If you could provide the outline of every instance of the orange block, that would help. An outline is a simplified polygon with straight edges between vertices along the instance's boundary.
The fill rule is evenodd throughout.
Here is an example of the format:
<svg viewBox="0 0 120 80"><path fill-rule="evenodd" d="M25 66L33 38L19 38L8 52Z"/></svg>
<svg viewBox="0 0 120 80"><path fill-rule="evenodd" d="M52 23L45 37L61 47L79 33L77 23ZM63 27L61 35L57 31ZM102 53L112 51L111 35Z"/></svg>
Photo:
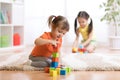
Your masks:
<svg viewBox="0 0 120 80"><path fill-rule="evenodd" d="M49 73L49 67L45 67L44 70L46 73Z"/></svg>
<svg viewBox="0 0 120 80"><path fill-rule="evenodd" d="M83 49L79 48L78 49L79 52L83 52Z"/></svg>
<svg viewBox="0 0 120 80"><path fill-rule="evenodd" d="M52 62L59 62L59 58L52 58Z"/></svg>

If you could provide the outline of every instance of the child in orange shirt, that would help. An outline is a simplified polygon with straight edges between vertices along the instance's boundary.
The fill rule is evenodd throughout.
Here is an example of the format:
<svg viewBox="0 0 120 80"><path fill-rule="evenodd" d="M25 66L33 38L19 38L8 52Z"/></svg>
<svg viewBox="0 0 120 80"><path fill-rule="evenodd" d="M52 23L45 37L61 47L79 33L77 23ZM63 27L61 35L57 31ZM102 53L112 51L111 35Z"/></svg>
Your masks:
<svg viewBox="0 0 120 80"><path fill-rule="evenodd" d="M32 62L31 61L31 66L38 67L38 68L42 68L50 66L51 62L52 62L51 57L52 53L54 52L58 52L58 53L60 52L60 48L62 43L62 38L66 33L67 32L69 31L69 24L66 18L62 16L57 16L51 15L48 19L48 24L51 29L51 32L45 32L39 37L35 40L35 46L32 51L29 57L29 58Z"/></svg>

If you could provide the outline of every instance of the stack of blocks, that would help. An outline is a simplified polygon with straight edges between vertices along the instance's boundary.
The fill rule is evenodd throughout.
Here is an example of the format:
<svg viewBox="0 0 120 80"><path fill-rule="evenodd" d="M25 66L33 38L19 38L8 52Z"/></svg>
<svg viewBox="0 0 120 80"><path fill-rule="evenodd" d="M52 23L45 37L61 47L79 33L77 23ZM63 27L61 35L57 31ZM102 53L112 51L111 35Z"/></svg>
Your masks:
<svg viewBox="0 0 120 80"><path fill-rule="evenodd" d="M75 48L73 48L72 51L73 53L77 53L77 52L81 54L84 54L88 53L86 49L81 45L77 48L79 49Z"/></svg>
<svg viewBox="0 0 120 80"><path fill-rule="evenodd" d="M63 67L62 65L60 66L58 66L59 60L59 54L57 53L53 53L52 56L52 62L50 66L51 67L46 67L45 70L45 72L50 73L50 76L56 77L58 75L66 75L71 72L71 68L67 67Z"/></svg>

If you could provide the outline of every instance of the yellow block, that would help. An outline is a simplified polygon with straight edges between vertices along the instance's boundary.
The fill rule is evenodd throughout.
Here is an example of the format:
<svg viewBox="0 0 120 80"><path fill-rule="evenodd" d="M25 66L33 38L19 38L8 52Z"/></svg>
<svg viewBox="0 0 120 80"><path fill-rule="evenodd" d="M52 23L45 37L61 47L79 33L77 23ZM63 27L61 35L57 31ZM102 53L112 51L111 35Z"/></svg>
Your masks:
<svg viewBox="0 0 120 80"><path fill-rule="evenodd" d="M60 75L60 68L56 68L57 74Z"/></svg>
<svg viewBox="0 0 120 80"><path fill-rule="evenodd" d="M80 54L83 54L83 52L80 52Z"/></svg>
<svg viewBox="0 0 120 80"><path fill-rule="evenodd" d="M78 49L74 47L73 49L72 47L72 52L75 53L76 53Z"/></svg>
<svg viewBox="0 0 120 80"><path fill-rule="evenodd" d="M57 71L55 69L52 73L52 76L55 77L57 76Z"/></svg>

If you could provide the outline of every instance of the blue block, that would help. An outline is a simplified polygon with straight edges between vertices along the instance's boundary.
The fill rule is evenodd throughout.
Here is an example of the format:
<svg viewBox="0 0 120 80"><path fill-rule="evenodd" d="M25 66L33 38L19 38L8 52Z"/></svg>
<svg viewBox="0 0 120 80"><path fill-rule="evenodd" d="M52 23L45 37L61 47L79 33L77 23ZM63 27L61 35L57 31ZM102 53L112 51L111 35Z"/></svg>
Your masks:
<svg viewBox="0 0 120 80"><path fill-rule="evenodd" d="M52 62L51 65L51 67L55 67L54 68L58 67L58 62Z"/></svg>
<svg viewBox="0 0 120 80"><path fill-rule="evenodd" d="M67 71L66 73L66 69L61 69L60 71L60 75L66 75Z"/></svg>
<svg viewBox="0 0 120 80"><path fill-rule="evenodd" d="M84 48L83 45L79 45L79 48L82 49Z"/></svg>

